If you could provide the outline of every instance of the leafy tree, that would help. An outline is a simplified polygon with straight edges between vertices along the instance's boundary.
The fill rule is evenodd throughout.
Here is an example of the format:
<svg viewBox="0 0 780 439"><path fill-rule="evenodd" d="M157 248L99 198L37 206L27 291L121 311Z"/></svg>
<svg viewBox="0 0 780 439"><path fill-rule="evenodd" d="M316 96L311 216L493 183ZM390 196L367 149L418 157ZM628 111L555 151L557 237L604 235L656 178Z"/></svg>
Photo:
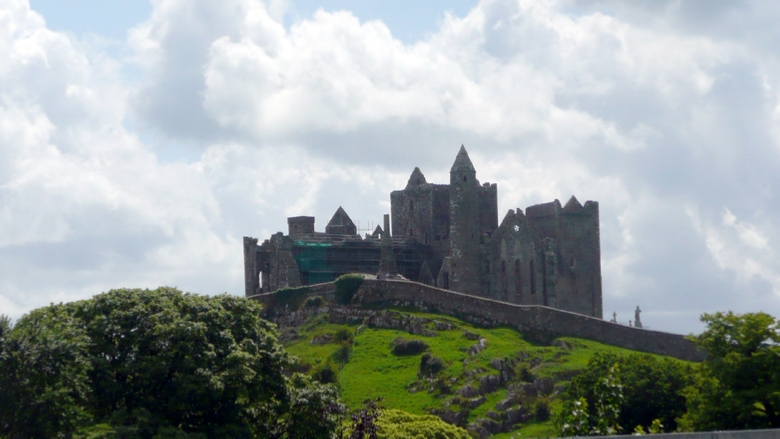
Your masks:
<svg viewBox="0 0 780 439"><path fill-rule="evenodd" d="M154 290L114 290L88 300L38 309L23 317L6 335L0 336L0 434L9 438L94 436L108 425L117 437L138 438L190 436L195 437L293 437L295 432L306 431L308 437L328 437L319 433L335 426L335 415L323 415L323 408L337 403L334 389L295 375L289 379L283 372L292 365L292 360L278 343L273 326L260 318L260 306L252 301L227 295L208 297L185 294L171 287Z"/></svg>
<svg viewBox="0 0 780 439"><path fill-rule="evenodd" d="M0 410L0 436L11 438L68 438L91 420L84 407L89 395L87 371L90 367L84 352L88 339L82 331L72 327L72 317L59 306L51 306L33 312L19 320L12 330L7 319L0 323Z"/></svg>
<svg viewBox="0 0 780 439"><path fill-rule="evenodd" d="M765 313L734 314L734 312L705 314L700 319L708 326L703 333L691 339L707 351L708 355L695 382L684 391L687 401L687 414L680 419L681 429L691 431L748 429L753 428L780 428L780 321Z"/></svg>
<svg viewBox="0 0 780 439"><path fill-rule="evenodd" d="M675 419L685 413L686 404L682 390L691 383L691 368L675 360L663 359L645 354L638 354L621 357L609 354L598 354L592 358L584 372L573 379L567 393L565 407L558 422L559 428L566 424L574 431L565 434L582 435L588 432L596 434L616 425L620 426L618 432L630 435L638 426L647 431L652 425L654 420L659 420L665 431L674 431L677 427ZM616 404L610 403L605 405L603 401L609 401L604 382L610 373L614 374L620 385L621 396ZM617 410L617 419L613 422L614 410Z"/></svg>
<svg viewBox="0 0 780 439"><path fill-rule="evenodd" d="M446 423L437 416L429 415L414 415L398 410L387 410L378 418L377 422L379 429L376 437L379 439L405 439L409 438L418 439L470 439L471 437L466 430Z"/></svg>

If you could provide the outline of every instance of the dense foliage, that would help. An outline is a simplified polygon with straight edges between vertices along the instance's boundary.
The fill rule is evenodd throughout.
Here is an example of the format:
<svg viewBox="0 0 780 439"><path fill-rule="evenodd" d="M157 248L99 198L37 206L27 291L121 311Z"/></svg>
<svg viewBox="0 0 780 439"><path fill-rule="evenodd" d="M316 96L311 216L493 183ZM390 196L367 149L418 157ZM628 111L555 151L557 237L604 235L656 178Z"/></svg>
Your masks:
<svg viewBox="0 0 780 439"><path fill-rule="evenodd" d="M326 408L338 404L336 390L298 375L288 378L282 373L292 362L277 342L272 325L259 318L260 308L254 302L231 296L204 297L182 293L169 287L155 290L115 290L84 301L41 308L21 318L11 330L6 322L0 324L0 434L5 438L37 437L71 437L101 424L116 437L143 438L182 432L210 437L314 437L335 428L336 416L325 416Z"/></svg>
<svg viewBox="0 0 780 439"><path fill-rule="evenodd" d="M378 419L379 430L377 436L380 439L471 439L471 436L463 429L446 423L436 416L430 415L415 415L396 410L386 410Z"/></svg>
<svg viewBox="0 0 780 439"><path fill-rule="evenodd" d="M682 391L690 382L691 367L682 365L678 361L641 354L618 357L611 354L594 356L584 371L572 380L567 392L567 401L563 414L570 414L576 411L584 420L568 420L569 425L584 424L578 433L604 433L611 428L615 428L619 434L631 434L639 426L648 430L655 419L659 419L665 431L675 431L677 426L675 419L685 414L686 401ZM612 392L607 386L618 387Z"/></svg>
<svg viewBox="0 0 780 439"><path fill-rule="evenodd" d="M600 355L593 358L584 372L573 379L567 393L565 402L557 421L560 433L565 436L607 434L615 431L625 434L661 431L705 431L780 428L780 322L765 313L736 314L730 313L703 314L701 319L707 326L703 333L690 338L708 354L706 360L696 367L686 366L677 361L645 355L626 356Z"/></svg>
<svg viewBox="0 0 780 439"><path fill-rule="evenodd" d="M349 304L363 283L363 277L358 274L346 274L341 276L334 281L335 287L334 295L337 303L342 304Z"/></svg>
<svg viewBox="0 0 780 439"><path fill-rule="evenodd" d="M764 313L758 313L738 315L729 312L703 315L701 319L708 327L703 333L694 337L694 341L706 350L708 355L694 384L686 389L687 413L680 421L684 430L695 431L759 428L780 428L780 321Z"/></svg>

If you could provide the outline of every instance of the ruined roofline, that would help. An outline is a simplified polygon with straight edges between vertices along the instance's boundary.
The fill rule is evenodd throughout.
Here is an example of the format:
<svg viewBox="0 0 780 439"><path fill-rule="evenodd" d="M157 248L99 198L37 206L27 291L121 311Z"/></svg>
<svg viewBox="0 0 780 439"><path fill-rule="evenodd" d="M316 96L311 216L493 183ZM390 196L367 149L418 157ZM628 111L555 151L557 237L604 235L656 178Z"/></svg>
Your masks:
<svg viewBox="0 0 780 439"><path fill-rule="evenodd" d="M591 215L598 215L598 202L589 200L582 206L576 198L573 195L563 208L558 198L551 202L538 204L527 207L525 211L526 218L539 218L560 215L570 215L574 214Z"/></svg>

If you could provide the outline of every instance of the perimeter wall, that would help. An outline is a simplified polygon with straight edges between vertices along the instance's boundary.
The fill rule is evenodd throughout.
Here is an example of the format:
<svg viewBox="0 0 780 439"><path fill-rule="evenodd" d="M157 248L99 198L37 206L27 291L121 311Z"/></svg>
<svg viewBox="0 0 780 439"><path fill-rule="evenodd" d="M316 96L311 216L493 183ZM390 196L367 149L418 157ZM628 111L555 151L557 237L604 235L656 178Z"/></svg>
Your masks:
<svg viewBox="0 0 780 439"><path fill-rule="evenodd" d="M518 305L454 292L414 282L398 280L379 280L366 278L353 301L365 306L412 306L425 310L455 316L482 326L509 326L542 339L551 339L563 336L577 337L638 351L669 356L690 361L702 361L706 355L692 343L681 335L621 325L595 318L539 305ZM320 294L333 292L334 287L331 283L314 286L308 294ZM265 302L273 299L274 292L250 297Z"/></svg>

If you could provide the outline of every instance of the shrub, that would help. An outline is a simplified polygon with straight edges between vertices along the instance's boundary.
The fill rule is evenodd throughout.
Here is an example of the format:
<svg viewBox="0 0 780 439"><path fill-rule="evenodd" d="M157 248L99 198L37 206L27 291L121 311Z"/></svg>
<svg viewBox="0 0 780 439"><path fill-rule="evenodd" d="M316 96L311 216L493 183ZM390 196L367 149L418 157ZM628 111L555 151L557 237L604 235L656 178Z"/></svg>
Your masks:
<svg viewBox="0 0 780 439"><path fill-rule="evenodd" d="M380 428L376 437L379 439L400 439L413 437L419 439L472 439L467 431L461 428L446 423L438 417L433 415L414 415L398 410L390 410L385 410L379 418L377 422Z"/></svg>
<svg viewBox="0 0 780 439"><path fill-rule="evenodd" d="M358 274L345 274L336 279L334 283L336 288L334 293L337 304L349 304L360 287L363 282L363 277Z"/></svg>
<svg viewBox="0 0 780 439"><path fill-rule="evenodd" d="M351 351L351 347L352 347L350 343L346 341L342 341L339 346L333 354L333 358L340 364L346 364L349 360L349 355Z"/></svg>
<svg viewBox="0 0 780 439"><path fill-rule="evenodd" d="M515 369L516 375L524 382L533 382L536 378L530 368L530 364L522 362L518 364Z"/></svg>
<svg viewBox="0 0 780 439"><path fill-rule="evenodd" d="M320 296L312 296L306 298L302 306L304 308L316 308L321 307L324 303L324 299Z"/></svg>
<svg viewBox="0 0 780 439"><path fill-rule="evenodd" d="M422 376L428 376L436 374L445 368L445 364L442 359L431 354L427 352L422 355L419 370L419 374Z"/></svg>
<svg viewBox="0 0 780 439"><path fill-rule="evenodd" d="M322 363L313 368L311 375L313 379L323 384L338 384L338 372L336 367L329 361L328 362Z"/></svg>
<svg viewBox="0 0 780 439"><path fill-rule="evenodd" d="M296 311L302 306L304 299L309 294L309 289L306 285L302 287L294 288L286 288L278 290L273 294L273 297L268 305L269 310L283 310L286 308L291 311Z"/></svg>
<svg viewBox="0 0 780 439"><path fill-rule="evenodd" d="M392 352L396 355L415 355L423 352L428 349L428 344L421 340L407 340L399 337L392 341L391 344Z"/></svg>
<svg viewBox="0 0 780 439"><path fill-rule="evenodd" d="M342 328L338 330L337 330L335 334L334 335L334 340L337 342L352 342L353 336L352 332L348 329L346 328Z"/></svg>
<svg viewBox="0 0 780 439"><path fill-rule="evenodd" d="M541 399L536 403L535 414L536 421L543 422L547 421L550 417L550 410L548 401L544 399Z"/></svg>

